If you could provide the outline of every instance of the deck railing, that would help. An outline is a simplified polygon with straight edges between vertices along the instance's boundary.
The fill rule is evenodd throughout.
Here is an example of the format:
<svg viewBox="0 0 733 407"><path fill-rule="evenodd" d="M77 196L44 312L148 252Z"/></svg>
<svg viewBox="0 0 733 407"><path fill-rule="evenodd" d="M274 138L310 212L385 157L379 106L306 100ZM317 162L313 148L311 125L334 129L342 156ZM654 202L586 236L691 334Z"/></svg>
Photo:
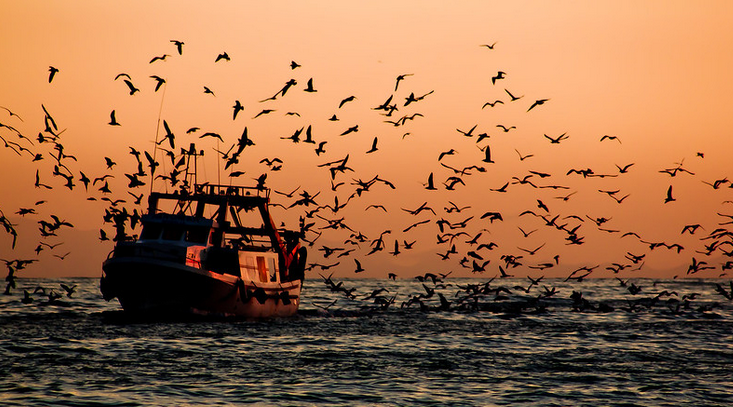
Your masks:
<svg viewBox="0 0 733 407"><path fill-rule="evenodd" d="M194 194L207 194L227 196L253 196L269 198L270 188L264 188L250 187L212 184L196 184L194 190Z"/></svg>

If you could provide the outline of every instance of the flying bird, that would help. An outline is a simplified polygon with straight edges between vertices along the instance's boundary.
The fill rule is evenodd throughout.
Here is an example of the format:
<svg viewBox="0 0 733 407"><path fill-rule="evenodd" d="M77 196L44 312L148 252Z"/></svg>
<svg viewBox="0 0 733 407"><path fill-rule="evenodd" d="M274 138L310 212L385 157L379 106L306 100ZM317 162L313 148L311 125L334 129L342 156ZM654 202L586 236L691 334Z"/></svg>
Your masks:
<svg viewBox="0 0 733 407"><path fill-rule="evenodd" d="M160 88L162 85L166 83L166 80L156 75L153 75L149 77L156 80L156 85L154 91L155 92L157 92Z"/></svg>
<svg viewBox="0 0 733 407"><path fill-rule="evenodd" d="M487 106L494 108L496 104L504 104L503 101L497 99L493 102L487 102L482 106L482 110L483 109Z"/></svg>
<svg viewBox="0 0 733 407"><path fill-rule="evenodd" d="M621 143L621 141L617 136L613 136L605 135L601 137L600 141L603 141L607 139L610 140L615 140Z"/></svg>
<svg viewBox="0 0 733 407"><path fill-rule="evenodd" d="M182 47L184 44L184 42L177 40L170 40L170 42L174 44L177 48L177 51L179 55L182 55Z"/></svg>
<svg viewBox="0 0 733 407"><path fill-rule="evenodd" d="M481 161L488 163L494 163L494 162L491 157L490 147L489 145L486 145L485 149L484 147L485 158Z"/></svg>
<svg viewBox="0 0 733 407"><path fill-rule="evenodd" d="M49 70L48 83L51 83L55 76L59 71L59 69L58 69L53 66L49 66Z"/></svg>
<svg viewBox="0 0 733 407"><path fill-rule="evenodd" d="M347 135L353 132L357 132L359 129L358 130L358 125L356 125L349 128L339 135L343 136L346 135Z"/></svg>
<svg viewBox="0 0 733 407"><path fill-rule="evenodd" d="M366 152L367 153L371 153L377 151L377 146L378 138L376 137L374 137L372 144L371 149Z"/></svg>
<svg viewBox="0 0 733 407"><path fill-rule="evenodd" d="M345 103L350 102L356 99L356 97L352 95L342 100L339 104L339 108L341 108Z"/></svg>
<svg viewBox="0 0 733 407"><path fill-rule="evenodd" d="M504 79L506 74L506 73L502 71L498 71L496 76L491 77L492 83L493 86L497 80Z"/></svg>
<svg viewBox="0 0 733 407"><path fill-rule="evenodd" d="M425 185L427 190L437 190L437 189L434 185L433 173L431 172L428 178L428 180L427 184L423 184Z"/></svg>
<svg viewBox="0 0 733 407"><path fill-rule="evenodd" d="M110 122L107 124L114 126L119 126L121 125L117 122L116 117L115 110L112 110L110 114Z"/></svg>
<svg viewBox="0 0 733 407"><path fill-rule="evenodd" d="M241 104L239 100L235 100L235 104L233 107L233 120L236 120L237 114L244 109L243 105Z"/></svg>
<svg viewBox="0 0 733 407"><path fill-rule="evenodd" d="M551 99L541 99L537 100L531 105L527 111L528 112L537 106L542 105L546 102L550 100Z"/></svg>
<svg viewBox="0 0 733 407"><path fill-rule="evenodd" d="M126 79L124 79L125 84L128 86L130 95L134 95L135 93L139 91L139 89L134 86L130 80Z"/></svg>
<svg viewBox="0 0 733 407"><path fill-rule="evenodd" d="M561 141L566 139L570 137L566 135L568 133L564 133L562 134L556 138L553 138L549 136L546 134L544 134L544 137L548 139L548 141L549 139L551 144L559 144Z"/></svg>
<svg viewBox="0 0 733 407"><path fill-rule="evenodd" d="M215 62L215 63L220 61L221 60L231 61L230 60L230 58L227 52L223 52L216 57Z"/></svg>
<svg viewBox="0 0 733 407"><path fill-rule="evenodd" d="M313 86L313 78L310 78L307 82L307 86L305 90L304 88L304 91L309 92L317 92L317 91Z"/></svg>
<svg viewBox="0 0 733 407"><path fill-rule="evenodd" d="M396 81L395 87L395 91L397 91L400 81L404 80L407 76L411 76L414 74L402 74L397 76Z"/></svg>
<svg viewBox="0 0 733 407"><path fill-rule="evenodd" d="M360 260L354 259L356 265L356 269L354 271L355 273L359 273L365 271L365 269L364 269L359 261Z"/></svg>
<svg viewBox="0 0 733 407"><path fill-rule="evenodd" d="M670 185L667 191L666 197L664 201L664 203L675 201L676 199L672 197L672 186Z"/></svg>
<svg viewBox="0 0 733 407"><path fill-rule="evenodd" d="M512 102L521 99L523 96L524 98L524 95L516 97L510 92L506 89L505 88L505 92L510 96Z"/></svg>
<svg viewBox="0 0 733 407"><path fill-rule="evenodd" d="M221 136L219 134L211 132L208 132L198 137L201 138L208 137L212 137L217 139L223 142L223 140Z"/></svg>
<svg viewBox="0 0 733 407"><path fill-rule="evenodd" d="M161 61L165 61L165 59L169 56L170 56L169 54L165 54L161 56L156 56L152 58L149 62L151 64L159 60Z"/></svg>
<svg viewBox="0 0 733 407"><path fill-rule="evenodd" d="M263 110L253 117L253 119L257 118L263 115L265 115L271 113L275 111L274 109L263 109Z"/></svg>

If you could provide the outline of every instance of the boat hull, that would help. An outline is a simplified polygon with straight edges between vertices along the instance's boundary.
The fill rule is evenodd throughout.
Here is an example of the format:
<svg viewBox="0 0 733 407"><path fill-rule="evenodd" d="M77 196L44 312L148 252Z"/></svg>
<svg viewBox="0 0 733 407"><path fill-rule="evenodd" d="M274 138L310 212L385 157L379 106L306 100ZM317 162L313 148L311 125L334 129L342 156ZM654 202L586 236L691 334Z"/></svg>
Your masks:
<svg viewBox="0 0 733 407"><path fill-rule="evenodd" d="M216 273L177 263L149 258L124 257L118 258L113 257L103 263L104 274L100 283L102 292L106 299L117 298L126 313L142 316L165 316L204 315L253 318L289 317L297 313L301 288L301 280L279 283L269 283L247 281L233 275Z"/></svg>

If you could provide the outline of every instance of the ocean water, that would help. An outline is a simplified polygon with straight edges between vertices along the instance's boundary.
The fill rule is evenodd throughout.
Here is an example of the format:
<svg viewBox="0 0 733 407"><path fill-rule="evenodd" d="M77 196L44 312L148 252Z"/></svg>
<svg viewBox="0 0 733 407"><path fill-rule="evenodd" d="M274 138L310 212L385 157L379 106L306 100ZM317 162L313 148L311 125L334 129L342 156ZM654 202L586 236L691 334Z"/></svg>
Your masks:
<svg viewBox="0 0 733 407"><path fill-rule="evenodd" d="M486 279L445 279L443 284L413 280L341 280L344 287L355 288L355 300L330 289L317 275L306 282L298 317L265 321L208 319L165 321L133 321L123 316L117 301L105 302L98 291L98 279L20 279L12 296L0 296L0 406L121 406L334 405L473 406L501 405L576 406L619 405L662 406L666 405L733 406L733 303L718 292L716 283L730 291L729 280L632 280L643 289L635 295L612 279L586 280L578 284L546 279L526 292L514 286L528 287L529 279L492 281L490 288L507 288L464 301L466 285L486 283ZM60 283L78 286L73 294L50 303L42 293L31 294L32 303L22 303L23 289L32 293L39 286L65 295ZM400 306L416 295L428 296L425 286L437 292L420 305ZM544 287L555 287L555 295L537 300ZM367 298L377 288L387 288L376 299ZM582 299L571 299L574 290L582 294ZM445 297L442 307L438 292Z"/></svg>

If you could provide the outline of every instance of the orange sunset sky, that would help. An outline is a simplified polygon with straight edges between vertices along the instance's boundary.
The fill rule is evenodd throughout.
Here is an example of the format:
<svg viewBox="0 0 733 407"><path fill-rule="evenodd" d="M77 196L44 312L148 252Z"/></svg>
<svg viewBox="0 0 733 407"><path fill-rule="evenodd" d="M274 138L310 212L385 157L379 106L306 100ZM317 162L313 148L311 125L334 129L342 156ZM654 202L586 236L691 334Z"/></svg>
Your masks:
<svg viewBox="0 0 733 407"><path fill-rule="evenodd" d="M272 201L289 207L306 190L322 205L348 204L337 212L324 207L311 219L309 262L317 264L306 277L332 272L339 277L385 277L390 271L405 279L426 272L452 272L454 276L496 276L500 265L514 276L565 277L580 267L596 267L591 277L725 277L733 246L728 235L733 207L733 98L733 32L730 28L733 3L726 1L615 1L431 1L195 2L3 1L0 37L0 124L0 137L13 144L0 148L0 210L19 233L15 250L10 235L0 228L0 259L39 259L17 276L98 276L113 243L99 241L100 228L113 235L113 228L102 219L110 200L124 199L117 208L138 209L131 194L149 193L150 176L141 178L147 185L128 190L126 175L138 169L129 147L153 154L155 138L162 139L164 119L176 137L176 150L193 142L206 153L199 163L199 181L254 185L260 175L267 174L266 185L278 192L296 191L292 199L273 192ZM73 190L54 171L55 144L36 140L46 127L43 106L56 123L63 152L76 157L61 160L73 177ZM256 145L246 148L238 164L225 171L217 150L227 151L246 129ZM274 220L294 229L310 207L272 208ZM333 181L345 183L333 192L329 170L319 165L348 157L353 172L337 173ZM39 234L39 220L51 221L51 215L74 224L45 239ZM328 221L344 217L343 223L369 239L357 246L346 243L351 231L327 229ZM109 174L110 195L99 192L100 183L84 188L80 173L92 179ZM368 181L377 176L394 184L395 190L380 181L349 201L358 180ZM315 143L293 142L286 137L310 125ZM157 149L158 174L168 174L174 167ZM437 243L441 218L446 233L460 233L447 243ZM283 167L277 172L259 160L280 157ZM375 241L384 231L385 249L368 255ZM354 251L324 258L323 246ZM688 275L693 259L712 267ZM374 110L391 96L397 111ZM125 72L139 92L132 95L120 75ZM273 100L261 101L278 93L291 78L297 83ZM224 142L198 137L207 132L220 134ZM499 212L503 220L480 219L486 212ZM152 183L155 190L172 189L160 178ZM53 189L34 187L35 173ZM582 244L570 244L568 230L574 229ZM521 256L516 267L505 263L506 256ZM156 93L153 74L167 81ZM483 272L474 273L472 262L487 263ZM592 168L592 177L567 172ZM367 271L354 275L355 258ZM235 100L245 107L233 120ZM424 188L432 172L436 190ZM433 210L410 215L424 203ZM113 109L120 126L108 125ZM310 78L317 92L303 92ZM679 244L679 251L651 243ZM424 99L405 105L411 93ZM32 208L35 213L18 215L19 208ZM59 69L49 84L49 66ZM484 162L486 145L494 162ZM171 40L183 41L182 55ZM452 202L465 210L448 212ZM105 156L118 163L108 170ZM229 177L231 171L245 172L240 178ZM693 234L681 230L699 224ZM225 51L230 59L214 62ZM674 201L665 203L670 186ZM359 131L340 135L357 124ZM378 149L368 154L376 136ZM314 151L325 140L324 153ZM400 253L391 255L397 239ZM492 250L477 247L496 242ZM339 263L326 271L317 267Z"/></svg>

